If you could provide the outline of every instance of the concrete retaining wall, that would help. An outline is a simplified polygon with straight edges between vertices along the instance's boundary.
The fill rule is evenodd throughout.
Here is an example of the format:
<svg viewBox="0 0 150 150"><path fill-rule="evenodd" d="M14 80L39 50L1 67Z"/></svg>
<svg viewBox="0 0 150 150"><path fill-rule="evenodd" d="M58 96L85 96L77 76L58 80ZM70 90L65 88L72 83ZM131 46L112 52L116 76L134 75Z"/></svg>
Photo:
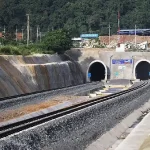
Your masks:
<svg viewBox="0 0 150 150"><path fill-rule="evenodd" d="M20 94L24 94L34 92L46 90L59 88L82 84L84 81L83 75L79 64L74 62L74 63L68 61L64 62L62 62L61 58L57 55L38 55L34 56L26 56L28 57L20 56L0 56L0 97L5 97L12 96Z"/></svg>

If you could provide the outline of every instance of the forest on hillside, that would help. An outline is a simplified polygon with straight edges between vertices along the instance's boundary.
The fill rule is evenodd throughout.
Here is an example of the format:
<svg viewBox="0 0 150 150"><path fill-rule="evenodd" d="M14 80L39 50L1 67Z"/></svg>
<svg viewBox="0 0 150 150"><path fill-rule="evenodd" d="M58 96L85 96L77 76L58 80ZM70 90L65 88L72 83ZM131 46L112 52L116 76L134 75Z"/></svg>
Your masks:
<svg viewBox="0 0 150 150"><path fill-rule="evenodd" d="M71 30L72 36L77 36L83 33L98 33L101 35L108 35L108 25L110 22L111 28L111 32L116 35L117 29L117 20L118 10L120 10L120 17L121 15L120 26L122 28L134 28L135 24L137 25L137 28L150 28L150 10L149 12L150 4L149 0L101 0L43 0L0 0L0 31L3 31L4 25L7 31L11 32L15 31L17 26L18 31L21 31L21 29L26 29L26 21L27 19L26 14L30 14L30 25L32 30L36 32L36 27L39 25L41 32L45 32L57 29L63 28Z"/></svg>

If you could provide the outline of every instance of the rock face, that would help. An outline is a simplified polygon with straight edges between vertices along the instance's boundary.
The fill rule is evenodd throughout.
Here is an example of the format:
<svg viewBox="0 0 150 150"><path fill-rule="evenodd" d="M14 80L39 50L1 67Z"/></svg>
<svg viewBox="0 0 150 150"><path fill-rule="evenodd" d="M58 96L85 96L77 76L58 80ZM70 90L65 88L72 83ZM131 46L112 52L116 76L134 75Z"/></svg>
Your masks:
<svg viewBox="0 0 150 150"><path fill-rule="evenodd" d="M46 90L59 88L71 86L80 84L84 83L84 78L79 64L75 62L72 62L68 61L62 62L59 56L57 55L38 55L33 56L0 56L0 97L5 97L34 92Z"/></svg>

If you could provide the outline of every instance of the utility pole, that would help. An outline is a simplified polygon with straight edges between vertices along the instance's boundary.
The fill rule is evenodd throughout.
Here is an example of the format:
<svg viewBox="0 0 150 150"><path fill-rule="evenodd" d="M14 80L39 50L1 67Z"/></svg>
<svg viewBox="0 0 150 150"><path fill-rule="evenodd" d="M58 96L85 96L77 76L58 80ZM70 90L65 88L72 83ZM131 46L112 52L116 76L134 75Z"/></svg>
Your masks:
<svg viewBox="0 0 150 150"><path fill-rule="evenodd" d="M41 31L40 33L40 43L41 41Z"/></svg>
<svg viewBox="0 0 150 150"><path fill-rule="evenodd" d="M30 35L30 25L29 14L26 14L27 18L27 46L29 46L29 41L30 37L29 33Z"/></svg>
<svg viewBox="0 0 150 150"><path fill-rule="evenodd" d="M135 49L136 47L136 42L137 44L136 39L136 24L135 27Z"/></svg>
<svg viewBox="0 0 150 150"><path fill-rule="evenodd" d="M30 40L32 43L32 28L30 26Z"/></svg>
<svg viewBox="0 0 150 150"><path fill-rule="evenodd" d="M42 33L40 28L39 26L39 32L40 41L41 43L41 38L42 34L41 36Z"/></svg>
<svg viewBox="0 0 150 150"><path fill-rule="evenodd" d="M4 25L3 36L4 39L5 37L6 29Z"/></svg>
<svg viewBox="0 0 150 150"><path fill-rule="evenodd" d="M4 32L3 30L4 34L6 33L6 29L4 25Z"/></svg>
<svg viewBox="0 0 150 150"><path fill-rule="evenodd" d="M52 32L54 29L52 25L52 27Z"/></svg>
<svg viewBox="0 0 150 150"><path fill-rule="evenodd" d="M111 32L111 28L110 23L108 29L109 27L109 46L110 44L110 38Z"/></svg>
<svg viewBox="0 0 150 150"><path fill-rule="evenodd" d="M119 34L120 30L120 11L118 11L118 47L120 47L120 34L119 36L120 32Z"/></svg>
<svg viewBox="0 0 150 150"><path fill-rule="evenodd" d="M49 31L49 25L48 27L48 33Z"/></svg>
<svg viewBox="0 0 150 150"><path fill-rule="evenodd" d="M18 31L17 26L16 25L16 43L18 39L17 37Z"/></svg>
<svg viewBox="0 0 150 150"><path fill-rule="evenodd" d="M38 43L39 31L39 24L37 27L37 41Z"/></svg>
<svg viewBox="0 0 150 150"><path fill-rule="evenodd" d="M22 41L24 38L24 29L22 27L21 31L22 29Z"/></svg>

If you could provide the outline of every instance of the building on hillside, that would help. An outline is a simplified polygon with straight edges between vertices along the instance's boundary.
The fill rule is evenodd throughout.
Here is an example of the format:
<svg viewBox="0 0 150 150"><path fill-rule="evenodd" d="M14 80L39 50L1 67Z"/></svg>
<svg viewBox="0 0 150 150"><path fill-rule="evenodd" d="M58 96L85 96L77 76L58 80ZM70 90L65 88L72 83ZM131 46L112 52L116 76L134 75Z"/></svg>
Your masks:
<svg viewBox="0 0 150 150"><path fill-rule="evenodd" d="M98 45L99 45L99 40L97 40L99 36L98 34L81 34L80 37L82 39L80 43L80 47L87 48L92 48Z"/></svg>
<svg viewBox="0 0 150 150"><path fill-rule="evenodd" d="M23 37L22 33L17 33L17 40L22 40L23 38Z"/></svg>
<svg viewBox="0 0 150 150"><path fill-rule="evenodd" d="M117 44L118 40L119 37L119 42L123 44L128 42L133 43L135 43L135 36L133 35L119 35L121 36L116 35L112 35L110 38L110 44ZM141 43L145 42L146 40L149 44L150 42L150 36L136 36L136 42L140 44ZM110 45L109 44L109 36L100 36L99 39L102 44Z"/></svg>
<svg viewBox="0 0 150 150"><path fill-rule="evenodd" d="M1 39L3 35L1 31L0 33L0 37Z"/></svg>
<svg viewBox="0 0 150 150"><path fill-rule="evenodd" d="M85 39L95 39L99 37L99 35L97 34L82 34L81 33L80 38Z"/></svg>
<svg viewBox="0 0 150 150"><path fill-rule="evenodd" d="M125 30L121 30L117 32L119 35L136 35L134 34L141 36L150 36L150 29L123 29Z"/></svg>
<svg viewBox="0 0 150 150"><path fill-rule="evenodd" d="M81 48L82 46L82 38L78 37L79 38L72 38L73 46L75 48Z"/></svg>
<svg viewBox="0 0 150 150"><path fill-rule="evenodd" d="M23 37L21 36L23 36L22 33L17 33L17 40L22 40ZM5 36L3 32L0 32L0 38L6 37ZM10 36L10 33L6 33L7 36ZM14 41L16 39L15 37Z"/></svg>
<svg viewBox="0 0 150 150"><path fill-rule="evenodd" d="M101 44L103 44L107 45L108 48L114 48L114 49L116 48L118 43L127 45L127 49L129 49L133 47L139 48L142 49L148 49L150 45L150 36L141 36L135 35L137 36L133 35L114 35L110 36L110 45L109 42L109 36L100 36L99 39Z"/></svg>
<svg viewBox="0 0 150 150"><path fill-rule="evenodd" d="M100 41L95 39L98 39L99 35L97 34L81 34L80 37L76 38L72 38L73 44L73 46L77 48L77 47L84 48L92 48L100 44L99 43L98 41Z"/></svg>

